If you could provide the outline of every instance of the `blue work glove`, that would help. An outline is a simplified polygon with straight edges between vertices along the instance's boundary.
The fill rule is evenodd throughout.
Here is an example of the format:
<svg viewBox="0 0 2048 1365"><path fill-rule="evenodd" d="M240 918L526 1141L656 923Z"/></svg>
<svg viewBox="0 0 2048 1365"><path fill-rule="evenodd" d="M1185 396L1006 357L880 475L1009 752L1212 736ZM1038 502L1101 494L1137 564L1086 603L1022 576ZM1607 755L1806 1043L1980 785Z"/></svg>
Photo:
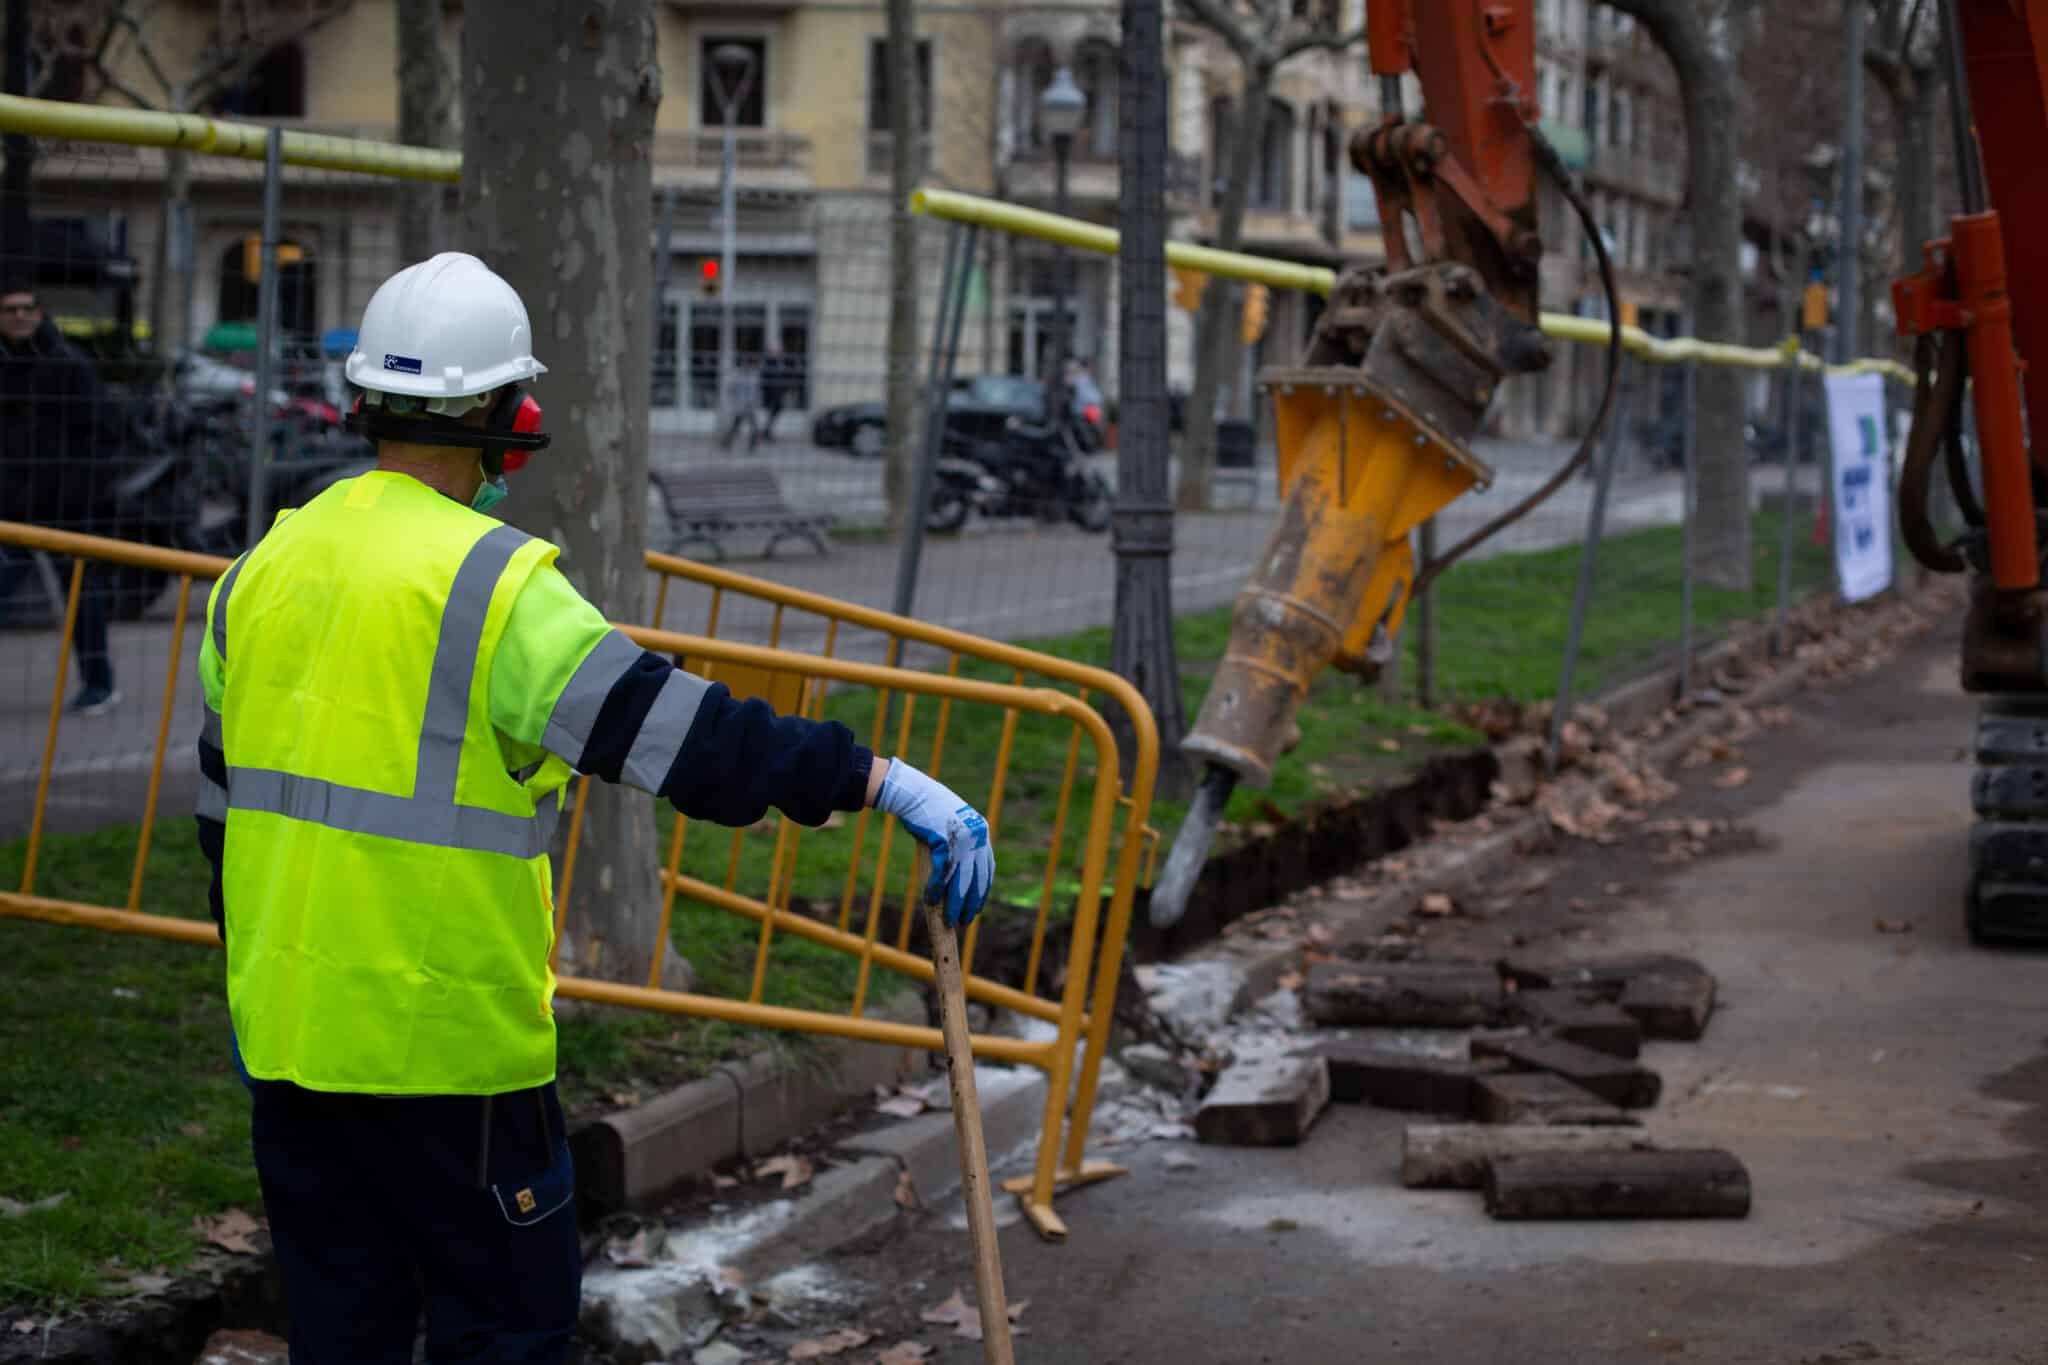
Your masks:
<svg viewBox="0 0 2048 1365"><path fill-rule="evenodd" d="M931 851L932 871L925 892L925 903L936 906L944 896L946 924L956 929L964 928L978 914L992 886L994 862L986 819L948 788L899 759L892 759L875 801L876 808L894 816Z"/></svg>

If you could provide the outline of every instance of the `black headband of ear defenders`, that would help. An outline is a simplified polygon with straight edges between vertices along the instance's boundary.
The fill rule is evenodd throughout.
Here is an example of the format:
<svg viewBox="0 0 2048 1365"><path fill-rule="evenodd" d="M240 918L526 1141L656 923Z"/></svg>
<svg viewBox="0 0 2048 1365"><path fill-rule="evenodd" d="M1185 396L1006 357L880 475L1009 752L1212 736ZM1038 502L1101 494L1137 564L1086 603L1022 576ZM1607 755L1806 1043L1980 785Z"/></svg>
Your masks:
<svg viewBox="0 0 2048 1365"><path fill-rule="evenodd" d="M486 476L495 479L504 472L508 451L528 452L547 448L552 438L539 430L540 408L517 383L502 387L483 428L469 426L457 418L426 412L402 414L365 406L359 396L345 420L346 430L368 438L480 449Z"/></svg>

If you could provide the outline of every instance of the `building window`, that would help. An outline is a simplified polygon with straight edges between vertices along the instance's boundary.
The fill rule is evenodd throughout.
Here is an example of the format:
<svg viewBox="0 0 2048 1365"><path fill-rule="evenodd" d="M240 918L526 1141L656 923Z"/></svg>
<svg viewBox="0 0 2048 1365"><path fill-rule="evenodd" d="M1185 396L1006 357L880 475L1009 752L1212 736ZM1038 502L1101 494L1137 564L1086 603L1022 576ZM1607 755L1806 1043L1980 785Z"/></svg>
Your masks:
<svg viewBox="0 0 2048 1365"><path fill-rule="evenodd" d="M209 103L208 112L216 115L261 118L299 118L305 116L305 56L303 48L297 42L287 42L273 49L239 82L220 91Z"/></svg>
<svg viewBox="0 0 2048 1365"><path fill-rule="evenodd" d="M1270 210L1289 210L1293 209L1293 159L1296 136L1296 121L1292 107L1278 100L1269 100L1266 120L1261 141L1260 163L1253 169L1254 177L1250 197L1253 207Z"/></svg>
<svg viewBox="0 0 2048 1365"><path fill-rule="evenodd" d="M736 108L733 123L735 127L761 128L766 126L767 44L765 39L757 37L705 36L700 39L698 49L700 127L724 127L725 115L711 54L717 48L729 44L748 49L754 57L753 74Z"/></svg>
<svg viewBox="0 0 2048 1365"><path fill-rule="evenodd" d="M1369 177L1354 170L1347 174L1344 181L1345 230L1355 232L1371 231L1382 226L1372 181Z"/></svg>
<svg viewBox="0 0 2048 1365"><path fill-rule="evenodd" d="M1114 160L1118 154L1119 108L1119 60L1117 50L1106 42L1090 40L1083 43L1076 54L1073 74L1087 101L1085 120L1073 146L1073 155L1101 160Z"/></svg>
<svg viewBox="0 0 2048 1365"><path fill-rule="evenodd" d="M868 128L871 132L887 134L892 130L891 83L888 77L888 46L886 38L875 38L870 43L867 110ZM932 52L930 39L917 39L915 46L915 74L918 87L919 129L927 134L930 130L933 103L932 82Z"/></svg>

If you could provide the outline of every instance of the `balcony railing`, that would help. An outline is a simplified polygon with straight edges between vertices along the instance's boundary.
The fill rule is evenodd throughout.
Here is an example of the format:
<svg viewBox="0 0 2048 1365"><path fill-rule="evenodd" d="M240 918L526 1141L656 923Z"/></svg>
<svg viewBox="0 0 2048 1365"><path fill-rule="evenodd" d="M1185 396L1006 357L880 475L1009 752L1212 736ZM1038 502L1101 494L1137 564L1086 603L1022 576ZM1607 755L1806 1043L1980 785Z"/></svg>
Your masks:
<svg viewBox="0 0 2048 1365"><path fill-rule="evenodd" d="M776 171L808 174L811 148L808 138L777 130L741 127L734 132L736 166L742 171ZM652 157L656 165L718 172L722 166L724 129L715 127L682 132L656 133Z"/></svg>

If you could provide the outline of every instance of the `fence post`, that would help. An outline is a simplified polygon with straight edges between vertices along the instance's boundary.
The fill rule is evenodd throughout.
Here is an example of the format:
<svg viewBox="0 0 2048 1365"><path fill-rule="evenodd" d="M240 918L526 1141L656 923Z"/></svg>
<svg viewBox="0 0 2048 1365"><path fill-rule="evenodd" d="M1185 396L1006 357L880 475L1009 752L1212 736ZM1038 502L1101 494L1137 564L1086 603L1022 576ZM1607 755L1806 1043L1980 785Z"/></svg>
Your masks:
<svg viewBox="0 0 2048 1365"><path fill-rule="evenodd" d="M944 435L945 414L957 356L960 331L966 309L967 283L978 235L978 225L949 222L937 315L934 321L928 374L924 444L913 485L911 506L906 510L892 610L901 617L912 614L929 502Z"/></svg>
<svg viewBox="0 0 2048 1365"><path fill-rule="evenodd" d="M1416 704L1426 710L1434 705L1437 634L1432 585L1425 588L1416 602L1417 638L1415 693ZM1437 555L1437 526L1435 517L1424 520L1419 529L1418 570L1425 568Z"/></svg>
<svg viewBox="0 0 2048 1365"><path fill-rule="evenodd" d="M1555 704L1551 720L1545 756L1545 775L1555 774L1562 738L1562 731L1571 711L1575 671L1592 590L1598 547L1603 533L1606 508L1615 467L1618 463L1639 361L1626 356L1605 450L1597 462L1594 492L1590 507Z"/></svg>
<svg viewBox="0 0 2048 1365"><path fill-rule="evenodd" d="M1781 537L1778 573L1776 622L1773 639L1773 655L1782 659L1788 646L1788 615L1791 590L1791 568L1794 540L1796 470L1799 454L1802 415L1803 343L1796 331L1789 352L1789 369L1785 382L1787 408L1786 429L1787 434L1781 504Z"/></svg>
<svg viewBox="0 0 2048 1365"><path fill-rule="evenodd" d="M1680 655L1677 695L1682 698L1690 694L1693 657L1695 515L1696 511L1696 361L1689 358L1682 362L1681 385L1681 527L1682 533Z"/></svg>
<svg viewBox="0 0 2048 1365"><path fill-rule="evenodd" d="M253 547L263 535L267 513L267 469L271 431L270 394L275 380L276 348L279 329L278 306L277 247L280 234L282 174L282 130L274 127L268 133L265 158L260 259L258 342L252 403L248 521L246 545Z"/></svg>

